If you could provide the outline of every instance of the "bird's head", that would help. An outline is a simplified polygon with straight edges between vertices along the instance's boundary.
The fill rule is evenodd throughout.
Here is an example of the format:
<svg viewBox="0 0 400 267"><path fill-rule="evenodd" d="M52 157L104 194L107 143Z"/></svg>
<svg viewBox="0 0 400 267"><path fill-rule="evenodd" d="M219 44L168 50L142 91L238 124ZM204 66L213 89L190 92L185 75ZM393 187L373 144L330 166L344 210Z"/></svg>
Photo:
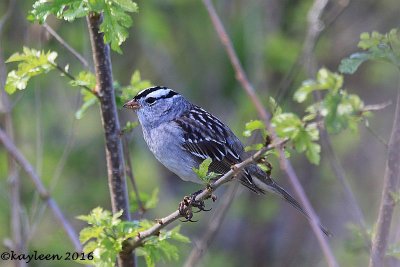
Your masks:
<svg viewBox="0 0 400 267"><path fill-rule="evenodd" d="M183 98L183 96L169 88L160 86L156 86L145 89L141 91L131 100L125 103L123 107L136 111L140 122L144 126L154 127L164 122L172 120L188 106L188 102Z"/></svg>

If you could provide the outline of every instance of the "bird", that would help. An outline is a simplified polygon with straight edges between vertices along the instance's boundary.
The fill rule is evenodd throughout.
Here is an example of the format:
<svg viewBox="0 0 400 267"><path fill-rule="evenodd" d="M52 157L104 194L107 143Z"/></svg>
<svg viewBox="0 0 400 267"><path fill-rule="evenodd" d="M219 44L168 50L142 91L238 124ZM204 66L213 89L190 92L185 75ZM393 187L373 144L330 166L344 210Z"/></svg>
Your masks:
<svg viewBox="0 0 400 267"><path fill-rule="evenodd" d="M153 86L139 92L130 100L125 103L123 107L135 111L142 129L144 139L148 147L158 161L183 180L198 183L203 183L194 171L205 159L211 158L211 163L208 170L221 176L230 170L232 166L241 162L245 159L245 152L243 144L228 126L215 116L201 107L192 103L179 93L165 86ZM259 168L255 162L245 167L238 179L240 183L255 193L261 195L270 192L285 200L308 219L311 218L295 198L274 181L270 174ZM320 228L327 236L331 236L330 232L320 223Z"/></svg>

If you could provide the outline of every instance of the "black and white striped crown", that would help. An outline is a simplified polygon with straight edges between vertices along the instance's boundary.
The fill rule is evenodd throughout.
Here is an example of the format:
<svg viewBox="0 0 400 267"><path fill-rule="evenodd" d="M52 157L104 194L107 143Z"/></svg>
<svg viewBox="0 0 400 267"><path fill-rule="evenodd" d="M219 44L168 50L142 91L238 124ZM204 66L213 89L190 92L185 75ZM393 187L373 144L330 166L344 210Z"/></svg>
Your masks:
<svg viewBox="0 0 400 267"><path fill-rule="evenodd" d="M156 100L161 99L170 98L174 96L179 95L178 93L167 87L161 86L155 86L143 90L138 93L134 98L136 101L143 98L152 98Z"/></svg>

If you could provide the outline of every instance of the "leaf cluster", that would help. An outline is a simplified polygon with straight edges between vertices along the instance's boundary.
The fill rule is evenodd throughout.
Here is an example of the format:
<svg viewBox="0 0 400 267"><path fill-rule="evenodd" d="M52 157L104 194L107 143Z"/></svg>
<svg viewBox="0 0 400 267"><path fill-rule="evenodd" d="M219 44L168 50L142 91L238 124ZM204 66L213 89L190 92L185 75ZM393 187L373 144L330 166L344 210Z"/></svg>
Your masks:
<svg viewBox="0 0 400 267"><path fill-rule="evenodd" d="M122 247L125 240L136 237L138 233L152 227L154 223L147 220L133 221L122 221L118 218L122 215L122 211L112 215L111 212L98 207L92 210L89 215L83 215L76 217L86 222L90 225L80 231L80 241L85 244L83 249L85 253L92 253L93 259L83 261L79 259L78 263L87 264L103 267L109 267L114 266L118 253L122 251ZM159 235L150 237L141 247L137 249L138 255L144 257L148 266L154 266L157 261L164 260L175 260L179 257L178 249L174 244L170 242L172 240L185 243L189 242L188 238L179 233L179 227L176 227L168 231L161 231Z"/></svg>
<svg viewBox="0 0 400 267"><path fill-rule="evenodd" d="M55 60L57 57L57 53L50 51L46 52L28 48L23 46L23 53L14 53L5 63L19 62L17 69L9 72L7 76L5 87L5 91L10 94L13 94L17 89L22 90L26 88L29 81L32 77L48 72L56 67Z"/></svg>
<svg viewBox="0 0 400 267"><path fill-rule="evenodd" d="M355 73L361 64L369 60L379 60L391 63L400 69L400 40L399 33L397 29L393 29L384 35L380 33L375 31L371 33L365 32L360 35L360 40L357 46L364 51L362 52L357 52L352 54L347 58L343 59L339 67L339 71L346 74L351 74Z"/></svg>
<svg viewBox="0 0 400 267"><path fill-rule="evenodd" d="M297 102L302 103L309 97L312 92L319 90L326 92L322 100L306 108L306 112L308 113L307 119L313 119L319 116L323 118L325 127L329 133L337 133L348 128L356 130L359 122L369 114L364 111L364 104L358 95L348 93L343 87L343 76L337 73L330 72L329 70L323 68L318 71L316 80L306 80L294 94L294 98Z"/></svg>
<svg viewBox="0 0 400 267"><path fill-rule="evenodd" d="M132 19L128 13L137 12L138 8L137 4L131 0L38 0L33 5L32 9L27 18L32 21L39 21L39 23L44 23L47 17L52 14L58 18L70 21L89 15L91 13L103 14L103 20L100 26L100 31L104 33L104 39L105 43L110 43L112 49L118 53L122 53L120 46L127 38L129 34L128 30L132 25Z"/></svg>

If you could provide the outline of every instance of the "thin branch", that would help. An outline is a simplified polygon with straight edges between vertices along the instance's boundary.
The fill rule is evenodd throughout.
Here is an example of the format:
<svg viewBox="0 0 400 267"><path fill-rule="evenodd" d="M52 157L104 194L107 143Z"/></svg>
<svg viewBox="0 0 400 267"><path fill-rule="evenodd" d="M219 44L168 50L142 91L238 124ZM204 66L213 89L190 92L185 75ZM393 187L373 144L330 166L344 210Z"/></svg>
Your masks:
<svg viewBox="0 0 400 267"><path fill-rule="evenodd" d="M74 81L78 80L75 77L62 67L60 65L56 64L50 63L51 64L59 71L64 75L70 79L70 80ZM93 94L97 97L98 97L97 92L96 93L95 89L89 88L88 86L84 85L80 85L78 86L85 90Z"/></svg>
<svg viewBox="0 0 400 267"><path fill-rule="evenodd" d="M265 152L274 148L281 147L284 142L279 143L267 146L269 147L264 147L253 155L240 163L232 166L231 170L226 173L221 177L211 184L209 186L196 196L195 201L199 201L207 199L211 197L213 191L214 191L223 184L233 179L236 175L240 173L242 169L248 165L257 161ZM158 234L160 230L164 228L176 220L182 217L178 209L162 219L158 219L156 224L152 227L144 231L138 233L137 237L131 240L127 240L124 245L125 245L124 250L129 251L133 250L143 244L147 238Z"/></svg>
<svg viewBox="0 0 400 267"><path fill-rule="evenodd" d="M277 93L275 98L278 103L283 99L285 99L290 92L289 88L304 64L304 62L307 57L307 53L312 47L312 51L324 32L329 28L346 9L350 5L350 0L342 0L337 2L337 8L332 11L330 16L326 18L324 25L321 21L318 21L316 25L308 28L307 30L306 37L304 40L302 50L288 72L279 84ZM324 5L325 0L321 1L315 1L310 10L308 16L308 21L315 21L315 19L319 20L320 16L318 13L323 11L327 4ZM316 30L316 34L312 32Z"/></svg>
<svg viewBox="0 0 400 267"><path fill-rule="evenodd" d="M22 168L28 175L31 179L34 184L37 191L42 200L45 201L52 211L54 215L66 232L68 236L72 242L77 252L83 251L82 250L81 244L76 233L74 229L60 209L56 202L54 200L44 186L40 178L32 166L17 148L14 144L2 129L0 129L0 141L8 152L13 158Z"/></svg>
<svg viewBox="0 0 400 267"><path fill-rule="evenodd" d="M362 229L363 238L366 246L368 249L370 246L369 238L367 234L367 229L364 216L360 207L354 195L350 185L346 178L345 172L340 162L337 157L332 145L329 135L324 127L319 127L323 147L325 148L333 171L336 177L343 189L348 202L358 223ZM314 50L318 40L322 32L325 27L321 19L324 10L328 3L328 0L315 0L308 14L308 28L306 38L304 42L303 53L303 61L305 62L304 67L308 76L310 77L314 77L316 73L316 59L314 54ZM378 105L368 106L368 109L381 109L386 107L387 103ZM321 101L321 92L316 90L313 94L316 101ZM365 107L365 111L367 111L367 107Z"/></svg>
<svg viewBox="0 0 400 267"><path fill-rule="evenodd" d="M90 68L89 64L88 63L84 57L80 54L73 48L59 35L46 23L44 23L43 26L47 31L47 32L51 35L64 47L86 68Z"/></svg>
<svg viewBox="0 0 400 267"><path fill-rule="evenodd" d="M379 267L384 266L384 259L388 245L390 229L394 208L396 204L393 194L394 193L398 192L400 176L400 149L399 151L400 143L400 89L399 87L397 94L396 108L393 126L388 149L388 155L384 177L384 181L382 195L378 217L376 234L372 243L372 248L369 265L371 267Z"/></svg>
<svg viewBox="0 0 400 267"><path fill-rule="evenodd" d="M201 240L194 243L194 247L188 257L183 267L192 267L197 265L200 261L212 241L221 227L223 221L226 216L228 210L233 202L235 194L236 194L239 183L234 183L236 184L231 185L228 191L224 195L222 200L220 206L216 208L210 221L208 224L207 230L202 236Z"/></svg>
<svg viewBox="0 0 400 267"><path fill-rule="evenodd" d="M273 140L278 140L275 132L269 120L270 116L264 108L261 102L257 96L253 87L249 81L242 67L231 42L223 26L221 21L216 12L211 0L202 0L209 14L213 24L220 39L226 50L236 74L236 78L242 86L255 106L261 118L264 122ZM317 238L330 267L334 267L338 266L337 262L326 239L321 231L319 227L319 220L306 195L291 164L284 154L282 148L278 148L280 165L283 171L285 171L297 194L302 204L310 216L310 224Z"/></svg>
<svg viewBox="0 0 400 267"><path fill-rule="evenodd" d="M129 148L127 139L125 135L122 137L124 157L126 163L125 167L126 169L125 171L131 182L134 192L135 193L138 206L138 210L140 218L144 213L146 211L144 206L140 198L139 192L133 173L132 164L131 164Z"/></svg>

